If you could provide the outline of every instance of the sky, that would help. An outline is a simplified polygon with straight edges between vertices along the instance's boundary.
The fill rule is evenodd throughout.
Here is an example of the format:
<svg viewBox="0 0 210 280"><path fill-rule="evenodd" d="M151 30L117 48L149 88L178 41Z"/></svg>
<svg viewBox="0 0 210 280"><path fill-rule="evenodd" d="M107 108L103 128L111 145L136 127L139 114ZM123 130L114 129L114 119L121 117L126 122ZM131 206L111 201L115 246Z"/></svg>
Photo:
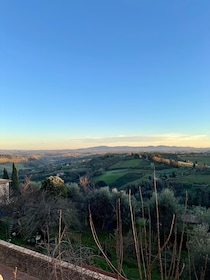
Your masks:
<svg viewBox="0 0 210 280"><path fill-rule="evenodd" d="M138 146L159 145L205 147L210 147L210 0L178 0L174 1L164 0L33 0L1 0L0 5L0 149L66 149L90 147L103 145L110 146Z"/></svg>

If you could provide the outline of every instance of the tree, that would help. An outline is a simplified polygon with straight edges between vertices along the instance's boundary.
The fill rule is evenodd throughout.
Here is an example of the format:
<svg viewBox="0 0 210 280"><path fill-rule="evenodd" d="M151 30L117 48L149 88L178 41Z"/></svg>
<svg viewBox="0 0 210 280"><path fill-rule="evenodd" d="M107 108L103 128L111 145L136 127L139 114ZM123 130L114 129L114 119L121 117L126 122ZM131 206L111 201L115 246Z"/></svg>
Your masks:
<svg viewBox="0 0 210 280"><path fill-rule="evenodd" d="M68 200L61 197L55 197L47 195L46 193L34 190L33 192L28 192L24 193L17 198L14 202L8 205L5 211L8 215L13 216L12 229L16 234L20 236L25 240L33 238L37 233L41 234L42 238L49 241L49 239L54 238L57 228L58 224L59 210L62 210L62 229L65 228L68 230L71 230L80 228L79 214L73 204Z"/></svg>
<svg viewBox="0 0 210 280"><path fill-rule="evenodd" d="M169 231L173 215L178 213L179 205L176 198L175 199L174 192L168 188L164 188L158 195L159 216L160 218L159 222L160 222L160 230L166 233ZM155 228L156 226L156 218L155 199L155 195L154 192L150 202L151 210L151 214L152 224Z"/></svg>
<svg viewBox="0 0 210 280"><path fill-rule="evenodd" d="M113 190L112 188L113 200L116 206L116 200L117 202L120 198L120 209L122 221L122 225L123 229L129 229L131 225L130 213L129 200L129 195L124 191L118 191L115 187ZM138 213L136 212L138 208L137 206L137 202L133 194L131 197L132 208L133 206L135 215Z"/></svg>
<svg viewBox="0 0 210 280"><path fill-rule="evenodd" d="M42 182L42 186L40 190L45 191L49 194L55 196L61 196L66 197L67 195L67 190L65 186L64 182L60 177L56 176L51 176L47 178Z"/></svg>
<svg viewBox="0 0 210 280"><path fill-rule="evenodd" d="M82 201L84 196L83 195L79 186L78 183L73 182L71 183L66 185L67 190L67 194L70 199L74 202L80 202Z"/></svg>
<svg viewBox="0 0 210 280"><path fill-rule="evenodd" d="M80 176L79 181L80 185L83 189L85 193L85 194L89 194L88 193L92 188L93 190L94 185L89 176L87 175L83 176Z"/></svg>
<svg viewBox="0 0 210 280"><path fill-rule="evenodd" d="M190 253L191 262L192 268L191 267L192 274L192 278L194 274L196 279L201 279L205 280L209 279L210 271L210 239L209 226L206 224L200 224L195 226L193 230L188 234L190 234L189 239L188 245Z"/></svg>
<svg viewBox="0 0 210 280"><path fill-rule="evenodd" d="M15 194L19 194L20 190L19 189L19 183L18 172L16 167L14 163L13 164L12 168L12 172L11 181L12 179L11 185L11 189L14 193Z"/></svg>
<svg viewBox="0 0 210 280"><path fill-rule="evenodd" d="M94 223L98 226L103 230L103 229L107 228L109 223L112 223L115 212L113 200L113 194L110 192L109 187L102 187L104 188L96 189L93 191L89 192L86 202L90 207L91 212Z"/></svg>
<svg viewBox="0 0 210 280"><path fill-rule="evenodd" d="M7 171L4 167L3 174L3 179L9 179L9 176Z"/></svg>

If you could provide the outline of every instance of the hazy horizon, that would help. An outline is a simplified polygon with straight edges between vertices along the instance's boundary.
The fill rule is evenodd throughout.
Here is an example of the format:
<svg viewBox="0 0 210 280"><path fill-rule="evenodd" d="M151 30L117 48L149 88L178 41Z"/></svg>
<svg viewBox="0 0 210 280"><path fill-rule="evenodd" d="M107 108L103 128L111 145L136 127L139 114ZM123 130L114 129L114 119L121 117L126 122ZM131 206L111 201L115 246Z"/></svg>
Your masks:
<svg viewBox="0 0 210 280"><path fill-rule="evenodd" d="M187 146L205 148L210 147L210 116L209 111L210 89L210 60L209 51L210 39L209 32L210 2L205 0L199 3L190 0L166 1L107 0L103 1L92 0L64 1L16 1L0 1L0 23L2 27L0 31L1 40L0 49L0 88L1 98L0 121L0 149L23 150L49 150L82 148L98 146L156 146L160 145L175 146Z"/></svg>
<svg viewBox="0 0 210 280"><path fill-rule="evenodd" d="M171 151L175 151L174 150L176 147L178 152L179 149L186 149L186 151L191 149L194 150L199 149L197 150L202 150L207 151L205 150L210 150L210 146L203 147L187 146L167 145L159 144L161 145L142 145L138 146L126 145L118 145L114 146L106 145L100 145L83 147L71 148L57 148L49 149L51 148L41 149L18 149L14 149L10 148L2 149L1 147L0 151L6 151L10 152L15 151L24 151L34 152L39 151L68 151L84 150L82 149L87 150L96 149L100 150L100 148L109 149L121 148L136 149L141 149L141 150L145 148L145 152L146 150L147 152L148 148L157 148L157 152L161 147L166 147L168 151L171 147Z"/></svg>

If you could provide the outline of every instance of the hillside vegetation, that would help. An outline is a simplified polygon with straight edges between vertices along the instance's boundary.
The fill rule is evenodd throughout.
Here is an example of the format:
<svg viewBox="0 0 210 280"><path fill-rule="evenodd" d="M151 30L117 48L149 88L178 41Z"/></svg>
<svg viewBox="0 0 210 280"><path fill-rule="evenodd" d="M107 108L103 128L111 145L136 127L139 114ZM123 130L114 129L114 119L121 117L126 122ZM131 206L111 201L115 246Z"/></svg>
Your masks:
<svg viewBox="0 0 210 280"><path fill-rule="evenodd" d="M210 153L204 153L101 153L87 154L81 153L76 156L72 154L50 152L34 157L27 155L28 159L15 164L18 170L19 188L17 192L11 192L13 199L9 205L1 205L2 216L1 220L4 230L1 234L3 238L8 239L13 242L21 242L25 246L33 246L36 250L59 257L58 249L55 241L57 234L64 239L59 248L64 251L63 258L75 264L82 261L86 264L96 265L104 269L113 271L107 263L107 257L115 267L114 272L129 280L146 279L210 279L210 246L208 229L210 225ZM0 171L5 172L6 167L10 178L15 166L8 162L0 165ZM200 246L203 241L207 246Z"/></svg>

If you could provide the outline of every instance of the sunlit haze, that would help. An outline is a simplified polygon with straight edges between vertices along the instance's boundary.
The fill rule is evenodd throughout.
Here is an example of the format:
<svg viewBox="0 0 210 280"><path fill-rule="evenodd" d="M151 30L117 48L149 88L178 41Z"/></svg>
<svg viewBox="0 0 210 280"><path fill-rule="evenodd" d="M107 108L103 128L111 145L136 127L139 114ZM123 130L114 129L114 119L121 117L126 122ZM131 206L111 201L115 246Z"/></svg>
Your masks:
<svg viewBox="0 0 210 280"><path fill-rule="evenodd" d="M179 0L175 1L138 0L74 1L30 1L26 0L20 1L0 1L0 62L0 149L66 149L90 147L103 145L110 146L144 146L155 145L210 147L210 32L210 1Z"/></svg>

